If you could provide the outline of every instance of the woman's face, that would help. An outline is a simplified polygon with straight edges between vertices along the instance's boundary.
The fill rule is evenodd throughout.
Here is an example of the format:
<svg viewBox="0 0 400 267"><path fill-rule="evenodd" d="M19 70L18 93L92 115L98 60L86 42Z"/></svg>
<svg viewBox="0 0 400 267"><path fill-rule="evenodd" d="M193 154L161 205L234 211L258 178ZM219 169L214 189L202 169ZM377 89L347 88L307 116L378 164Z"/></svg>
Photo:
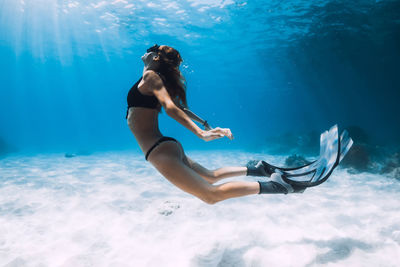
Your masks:
<svg viewBox="0 0 400 267"><path fill-rule="evenodd" d="M145 65L146 66L156 63L157 58L158 56L156 52L146 52L141 58ZM158 50L161 50L165 48L166 46L164 45L162 45L158 47Z"/></svg>
<svg viewBox="0 0 400 267"><path fill-rule="evenodd" d="M153 63L155 57L156 58L158 56L157 53L153 52L146 52L141 58L145 65L147 66Z"/></svg>

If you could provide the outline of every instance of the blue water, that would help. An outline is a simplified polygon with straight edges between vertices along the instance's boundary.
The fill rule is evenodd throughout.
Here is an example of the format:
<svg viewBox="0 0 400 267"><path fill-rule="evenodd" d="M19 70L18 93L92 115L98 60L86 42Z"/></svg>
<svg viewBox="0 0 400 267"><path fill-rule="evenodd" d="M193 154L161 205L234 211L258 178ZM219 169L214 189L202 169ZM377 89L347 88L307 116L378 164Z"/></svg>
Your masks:
<svg viewBox="0 0 400 267"><path fill-rule="evenodd" d="M400 153L395 153L400 146L400 106L397 102L400 98L400 1L274 1L190 0L186 1L78 0L0 0L0 266L320 266L398 266L400 251ZM142 74L143 66L140 56L154 43L170 45L179 50L184 60L181 69L187 81L188 107L214 126L231 128L235 140L225 138L209 142L202 141L163 112L160 116L160 129L163 134L178 139L190 157L210 169L226 166L243 166L249 159L262 159L281 166L290 154L299 152L312 155L318 152L319 133L338 123L340 132L346 127L355 141L353 160L342 164L323 185L308 189L302 194L274 195L256 195L227 200L211 206L172 185L146 161L125 121L127 92ZM242 176L222 181L256 181L258 177Z"/></svg>
<svg viewBox="0 0 400 267"><path fill-rule="evenodd" d="M400 1L294 1L288 2L262 1L151 1L25 1L0 0L0 69L2 80L0 95L0 136L5 142L21 151L61 151L127 149L139 149L125 124L126 93L141 74L143 65L140 59L146 48L154 43L170 45L179 50L184 60L181 69L187 80L188 103L191 109L209 121L211 126L230 127L236 138L231 142L226 139L205 143L163 114L161 118L161 132L178 138L187 148L200 149L247 149L262 146L264 138L287 132L315 130L321 132L335 123L343 127L354 125L360 126L378 143L399 144L400 127L399 118L400 80L398 74L400 54Z"/></svg>

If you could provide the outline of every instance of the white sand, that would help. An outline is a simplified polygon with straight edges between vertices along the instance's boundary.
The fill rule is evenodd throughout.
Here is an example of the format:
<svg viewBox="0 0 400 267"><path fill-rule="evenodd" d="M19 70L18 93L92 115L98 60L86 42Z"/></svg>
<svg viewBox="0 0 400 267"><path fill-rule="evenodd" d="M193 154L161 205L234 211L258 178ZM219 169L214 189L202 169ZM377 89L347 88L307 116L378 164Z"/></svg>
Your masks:
<svg viewBox="0 0 400 267"><path fill-rule="evenodd" d="M142 155L123 152L115 152L68 158L60 154L28 156L13 156L0 160L0 266L185 266L400 266L400 182L390 178L364 173L350 176L346 170L336 170L327 182L317 187L306 190L305 194L281 195L258 195L224 201L214 205L208 205L174 187L146 162ZM250 159L265 159L275 163L282 162L283 158L232 151L212 151L208 152L187 152L191 157L207 167L214 168L226 165L243 165ZM238 177L225 180L257 180L250 177Z"/></svg>

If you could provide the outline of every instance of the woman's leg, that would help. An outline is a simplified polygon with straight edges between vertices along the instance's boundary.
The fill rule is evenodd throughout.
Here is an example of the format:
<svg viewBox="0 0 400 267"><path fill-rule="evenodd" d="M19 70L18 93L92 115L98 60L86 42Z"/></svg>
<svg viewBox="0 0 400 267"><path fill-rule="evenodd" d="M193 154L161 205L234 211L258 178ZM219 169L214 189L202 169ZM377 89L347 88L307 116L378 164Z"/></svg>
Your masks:
<svg viewBox="0 0 400 267"><path fill-rule="evenodd" d="M185 155L183 160L186 165L187 165L207 181L212 184L222 179L231 177L240 176L245 176L247 173L247 167L236 167L232 166L228 167L224 167L213 170L209 170Z"/></svg>
<svg viewBox="0 0 400 267"><path fill-rule="evenodd" d="M260 186L258 182L230 182L219 185L212 185L204 179L184 162L184 154L181 146L174 142L168 141L160 144L152 151L148 159L159 172L172 183L184 191L189 193L199 198L210 205L226 199L243 196L254 194L258 194L260 190ZM240 171L232 172L239 175Z"/></svg>

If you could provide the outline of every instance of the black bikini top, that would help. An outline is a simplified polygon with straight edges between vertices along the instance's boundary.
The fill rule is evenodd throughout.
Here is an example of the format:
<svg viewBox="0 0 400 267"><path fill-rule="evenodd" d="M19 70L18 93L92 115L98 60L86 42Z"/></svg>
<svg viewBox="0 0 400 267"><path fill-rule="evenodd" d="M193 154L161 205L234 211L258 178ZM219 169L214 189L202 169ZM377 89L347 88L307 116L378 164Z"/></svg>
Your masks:
<svg viewBox="0 0 400 267"><path fill-rule="evenodd" d="M142 107L154 109L159 109L160 104L158 100L155 96L151 95L145 95L141 93L138 89L138 85L142 79L142 76L132 87L129 92L127 97L128 109L131 107Z"/></svg>

